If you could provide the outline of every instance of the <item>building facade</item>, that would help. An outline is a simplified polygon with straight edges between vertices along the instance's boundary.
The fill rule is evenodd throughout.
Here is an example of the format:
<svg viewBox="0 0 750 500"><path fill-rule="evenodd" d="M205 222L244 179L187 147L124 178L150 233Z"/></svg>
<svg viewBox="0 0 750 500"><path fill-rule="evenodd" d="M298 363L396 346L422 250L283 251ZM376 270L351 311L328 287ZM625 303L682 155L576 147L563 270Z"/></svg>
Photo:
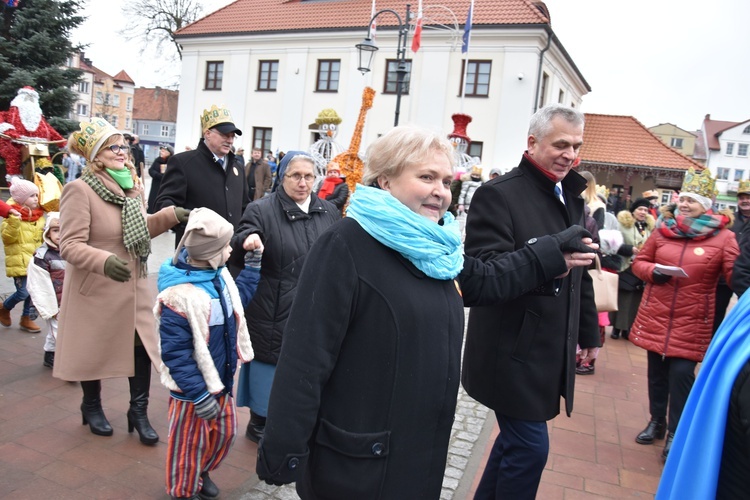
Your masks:
<svg viewBox="0 0 750 500"><path fill-rule="evenodd" d="M177 108L179 92L158 87L152 88L145 88L141 87L134 90L133 124L132 132L138 135L146 160L146 164L150 165L159 153L159 147L169 145L175 147Z"/></svg>
<svg viewBox="0 0 750 500"><path fill-rule="evenodd" d="M324 0L282 3L275 0L239 0L181 30L176 36L183 48L181 88L177 118L176 148L194 147L200 136L199 115L214 104L227 106L244 134L235 141L235 146L257 146L267 150L307 149L316 138L308 128L322 109L332 108L343 118L337 140L347 150L361 116L366 116L361 138L362 149L393 126L397 99L398 33L396 16L388 12L378 16L374 43L379 47L370 71L362 75L356 45L364 40L371 17L371 3L361 0ZM481 158L484 167L508 170L516 165L526 147L528 119L538 107L555 101L577 108L590 88L550 26L550 15L543 3L524 0L475 0L468 53L462 54L460 41L471 0L444 0L439 7L425 4L421 46L416 53L410 50L414 18L406 46L407 74L401 97L399 123L434 127L447 135L453 127L450 115L461 112L474 118L467 131L472 140L468 153ZM393 0L378 0L377 9L391 9L405 19L405 2ZM361 110L363 90L367 86L377 90L371 110Z"/></svg>
<svg viewBox="0 0 750 500"><path fill-rule="evenodd" d="M681 153L689 157L694 157L696 138L696 133L690 132L670 123L663 123L648 129L666 144Z"/></svg>
<svg viewBox="0 0 750 500"><path fill-rule="evenodd" d="M737 203L736 196L739 182L750 179L750 158L748 154L750 147L750 120L735 122L713 120L706 114L701 130L705 144L707 160L706 164L712 175L717 179L716 186L718 193L716 203L719 208L728 208L736 210Z"/></svg>

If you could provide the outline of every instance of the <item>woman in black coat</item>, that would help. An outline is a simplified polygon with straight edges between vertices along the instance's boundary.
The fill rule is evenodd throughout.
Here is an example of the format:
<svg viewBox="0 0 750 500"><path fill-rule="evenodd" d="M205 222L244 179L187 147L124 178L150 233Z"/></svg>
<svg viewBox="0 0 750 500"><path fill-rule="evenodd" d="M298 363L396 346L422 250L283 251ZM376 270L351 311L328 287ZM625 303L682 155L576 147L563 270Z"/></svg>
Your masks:
<svg viewBox="0 0 750 500"><path fill-rule="evenodd" d="M260 478L275 484L295 482L301 499L350 499L439 498L457 397L465 305L487 304L523 294L567 271L569 265L562 251L587 232L578 226L558 235L541 237L522 248L486 263L463 255L457 221L447 213L454 162L451 144L439 134L416 127L395 127L369 147L363 182L351 196L346 218L323 233L310 250L297 287L297 294L284 331L284 340L272 388L264 439L259 448L257 471Z"/></svg>
<svg viewBox="0 0 750 500"><path fill-rule="evenodd" d="M160 187L162 178L167 166L168 159L175 153L171 146L161 146L160 148L159 155L154 160L148 172L151 178L151 186L149 192L147 207L147 212L150 214L155 213L156 209L156 200Z"/></svg>

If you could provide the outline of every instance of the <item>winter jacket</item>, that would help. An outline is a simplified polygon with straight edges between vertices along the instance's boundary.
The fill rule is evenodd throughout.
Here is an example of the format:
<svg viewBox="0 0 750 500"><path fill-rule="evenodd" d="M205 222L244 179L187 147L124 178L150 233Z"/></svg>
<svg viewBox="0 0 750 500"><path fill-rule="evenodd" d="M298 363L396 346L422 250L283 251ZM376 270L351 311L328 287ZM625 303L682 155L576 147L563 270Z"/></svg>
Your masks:
<svg viewBox="0 0 750 500"><path fill-rule="evenodd" d="M667 238L657 230L652 234L634 260L632 267L633 273L646 283L639 310L629 334L630 341L646 350L668 357L676 357L698 362L702 361L713 334L713 321L715 310L715 292L718 280L722 273L730 284L732 268L739 252L734 232L724 228L712 237L700 240ZM656 263L664 265L681 267L688 274L687 278L673 278L664 284L654 284L653 275Z"/></svg>
<svg viewBox="0 0 750 500"><path fill-rule="evenodd" d="M66 264L60 254L58 249L46 242L34 253L34 258L30 263L27 270L28 274L27 289L40 315L45 319L52 318L58 314L62 298Z"/></svg>
<svg viewBox="0 0 750 500"><path fill-rule="evenodd" d="M264 160L259 160L257 163L249 162L244 166L245 176L248 183L248 195L251 201L259 199L270 193L273 180L273 178L269 164ZM251 190L250 183L250 176L252 171L253 177L253 185Z"/></svg>
<svg viewBox="0 0 750 500"><path fill-rule="evenodd" d="M565 278L550 281L513 300L501 304L472 308L469 317L463 366L462 382L468 394L489 408L512 418L537 421L551 420L560 412L560 396L564 397L567 415L572 412L575 380L576 345L586 348L600 346L598 320L591 279L584 268L575 266ZM562 180L565 204L554 194L555 183L545 175L524 155L518 167L503 176L486 182L474 194L466 228L465 253L485 261L538 242L541 236L556 234L573 225L584 226L584 203L580 195L586 185L586 180L573 170Z"/></svg>
<svg viewBox="0 0 750 500"><path fill-rule="evenodd" d="M439 499L456 403L464 322L464 306L487 304L513 298L565 271L566 266L558 244L546 236L501 260L485 262L466 256L461 274L454 280L431 279L400 254L377 241L352 219L347 217L322 234L309 252L298 286L298 294L287 323L281 356L275 375L258 465L259 475L283 482L295 481L302 499Z"/></svg>
<svg viewBox="0 0 750 500"><path fill-rule="evenodd" d="M343 215L343 209L347 202L349 197L350 192L345 177L341 177L342 182L335 186L332 193L328 195L325 199L334 204L338 208L339 212ZM321 189L325 182L325 178L321 185ZM319 194L320 189L316 190L316 194Z"/></svg>
<svg viewBox="0 0 750 500"><path fill-rule="evenodd" d="M655 219L649 214L646 215L646 230L642 236L635 226L636 219L629 210L623 210L617 214L618 224L618 228L623 236L623 244L619 247L618 254L622 257L619 271L623 271L630 267L634 253L632 249L635 247L641 248L651 234L655 226Z"/></svg>
<svg viewBox="0 0 750 500"><path fill-rule="evenodd" d="M458 201L458 205L464 205L465 207L469 207L473 196L478 187L482 186L482 181L472 179L470 175L462 178L461 190Z"/></svg>
<svg viewBox="0 0 750 500"><path fill-rule="evenodd" d="M156 293L155 285L146 278L141 278L141 260L130 255L123 242L122 217L122 206L104 201L87 183L79 179L65 185L60 202L60 253L67 263L60 314L53 376L64 380L75 381L134 376L134 350L136 330L154 365L158 366L160 360L158 350L158 335L154 325L153 309ZM144 203L142 209L151 238L163 233L178 222L173 207L165 208L152 215L147 215ZM116 282L104 274L105 261L113 255L125 261L132 273L129 282ZM131 198L144 195L141 183L125 191L105 172L99 171L94 174L112 193Z"/></svg>
<svg viewBox="0 0 750 500"><path fill-rule="evenodd" d="M261 276L256 295L244 312L257 360L276 365L281 347L282 334L296 291L297 282L308 251L320 234L340 219L339 210L331 203L312 194L307 214L284 192L283 187L273 193L248 205L233 239L233 246L241 246L249 234L258 234L264 245Z"/></svg>
<svg viewBox="0 0 750 500"><path fill-rule="evenodd" d="M151 178L151 184L148 197L147 208L147 213L154 213L156 210L156 202L160 188L163 175L162 168L166 166L168 160L158 156L152 163L152 164L148 171Z"/></svg>
<svg viewBox="0 0 750 500"><path fill-rule="evenodd" d="M198 403L211 395L231 393L238 357L243 363L253 360L253 352L244 317L244 307L251 299L256 290L259 279L259 269L246 267L234 282L225 267L216 270L195 268L184 262L188 252L183 250L177 263L173 264L171 258L164 262L159 273L159 293L154 311L160 338L160 351L162 362L159 368L162 383L169 389L172 396L178 399Z"/></svg>
<svg viewBox="0 0 750 500"><path fill-rule="evenodd" d="M6 276L11 277L26 276L28 264L32 259L35 251L43 242L43 235L45 220L42 209L37 209L33 212L32 221L13 216L4 219L0 225L5 254ZM23 213L23 209L16 206L15 208Z"/></svg>

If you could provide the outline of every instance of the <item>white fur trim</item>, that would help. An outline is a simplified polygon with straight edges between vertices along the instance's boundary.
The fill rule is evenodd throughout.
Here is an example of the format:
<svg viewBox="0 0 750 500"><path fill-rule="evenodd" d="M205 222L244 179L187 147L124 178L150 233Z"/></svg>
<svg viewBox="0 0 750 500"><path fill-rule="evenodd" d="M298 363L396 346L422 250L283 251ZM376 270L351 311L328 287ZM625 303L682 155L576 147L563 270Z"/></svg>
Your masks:
<svg viewBox="0 0 750 500"><path fill-rule="evenodd" d="M222 391L224 387L208 348L210 308L210 297L207 292L189 283L184 283L167 288L158 295L154 311L157 330L159 329L161 314L161 304L166 305L187 319L193 334L194 358L210 393L216 394ZM230 296L238 327L237 336L237 344L238 354L243 363L252 360L254 356L244 316L244 311L237 288L226 268L221 273ZM169 389L178 392L179 388L170 374L167 366L161 361L159 368L161 383ZM159 350L160 358L162 353L161 342L159 342Z"/></svg>
<svg viewBox="0 0 750 500"><path fill-rule="evenodd" d="M8 123L0 123L0 133L4 133L8 131L9 130L15 129L15 128L12 124Z"/></svg>

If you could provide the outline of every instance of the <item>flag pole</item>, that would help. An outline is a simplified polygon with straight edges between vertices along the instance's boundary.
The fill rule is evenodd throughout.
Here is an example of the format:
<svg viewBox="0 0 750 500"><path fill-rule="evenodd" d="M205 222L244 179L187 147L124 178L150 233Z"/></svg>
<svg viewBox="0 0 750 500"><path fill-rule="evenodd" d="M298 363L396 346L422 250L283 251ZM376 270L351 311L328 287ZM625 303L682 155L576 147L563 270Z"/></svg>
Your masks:
<svg viewBox="0 0 750 500"><path fill-rule="evenodd" d="M465 27L463 44L462 47L462 51L464 55L464 64L462 82L460 105L460 112L463 113L466 82L468 74L468 60L473 14L474 0L471 0L470 6Z"/></svg>

